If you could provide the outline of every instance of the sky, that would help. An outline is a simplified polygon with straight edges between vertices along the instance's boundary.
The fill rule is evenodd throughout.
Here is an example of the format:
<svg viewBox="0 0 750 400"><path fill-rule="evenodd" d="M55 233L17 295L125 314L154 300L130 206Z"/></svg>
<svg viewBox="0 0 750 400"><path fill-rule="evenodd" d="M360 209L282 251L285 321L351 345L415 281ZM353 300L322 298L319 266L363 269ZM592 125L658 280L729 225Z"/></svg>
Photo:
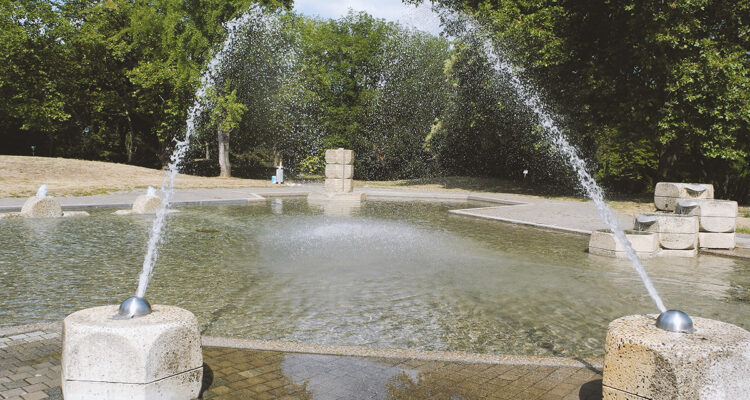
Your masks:
<svg viewBox="0 0 750 400"><path fill-rule="evenodd" d="M294 0L294 10L311 17L317 16L323 19L336 18L346 15L349 9L356 11L364 11L375 17L397 22L409 27L414 27L437 35L440 31L438 16L430 11L430 4L428 0L419 7L404 4L399 0Z"/></svg>

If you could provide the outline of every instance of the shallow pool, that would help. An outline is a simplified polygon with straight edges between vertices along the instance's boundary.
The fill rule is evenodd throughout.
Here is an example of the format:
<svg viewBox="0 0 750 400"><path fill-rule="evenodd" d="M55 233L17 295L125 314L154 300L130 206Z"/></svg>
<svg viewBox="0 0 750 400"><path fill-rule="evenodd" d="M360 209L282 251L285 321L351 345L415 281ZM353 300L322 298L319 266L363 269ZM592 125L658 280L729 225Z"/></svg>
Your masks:
<svg viewBox="0 0 750 400"><path fill-rule="evenodd" d="M472 207L465 203L367 201L360 207L325 207L300 200L272 200L248 206L189 207L169 216L166 235L147 297L154 304L174 304L195 312L205 334L310 343L534 355L559 355L573 357L601 357L608 322L622 315L657 312L629 262L586 254L587 236L553 232L451 214L448 209ZM98 209L89 218L0 220L0 326L57 320L80 308L120 302L134 293L153 216L112 216L112 210ZM702 255L695 259L647 259L645 265L667 306L698 316L718 319L750 329L750 262Z"/></svg>

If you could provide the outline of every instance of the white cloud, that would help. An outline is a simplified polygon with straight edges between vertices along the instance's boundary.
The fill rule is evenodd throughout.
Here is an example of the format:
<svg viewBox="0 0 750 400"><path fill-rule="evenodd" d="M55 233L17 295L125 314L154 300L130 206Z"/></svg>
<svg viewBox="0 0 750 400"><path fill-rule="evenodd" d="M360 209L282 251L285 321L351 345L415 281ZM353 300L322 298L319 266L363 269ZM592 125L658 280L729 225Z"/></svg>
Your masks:
<svg viewBox="0 0 750 400"><path fill-rule="evenodd" d="M350 9L356 11L364 11L375 17L397 22L407 26L412 27L435 34L440 33L439 18L431 12L429 2L418 7L404 4L399 0L380 0L376 1L358 0L295 0L294 9L298 12L311 17L319 17L324 19L341 17L347 14Z"/></svg>

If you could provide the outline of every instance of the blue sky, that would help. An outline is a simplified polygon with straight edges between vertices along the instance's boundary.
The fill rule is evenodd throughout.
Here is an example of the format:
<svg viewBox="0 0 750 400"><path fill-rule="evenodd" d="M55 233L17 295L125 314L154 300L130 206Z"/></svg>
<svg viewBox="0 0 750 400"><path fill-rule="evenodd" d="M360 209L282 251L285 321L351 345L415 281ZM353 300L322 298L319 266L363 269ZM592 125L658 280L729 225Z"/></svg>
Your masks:
<svg viewBox="0 0 750 400"><path fill-rule="evenodd" d="M429 0L419 8L409 5L405 5L399 0L294 0L294 7L296 11L309 16L317 16L324 19L331 18L338 18L347 14L349 9L356 11L364 11L376 17L396 22L435 34L439 33L439 19L430 10Z"/></svg>

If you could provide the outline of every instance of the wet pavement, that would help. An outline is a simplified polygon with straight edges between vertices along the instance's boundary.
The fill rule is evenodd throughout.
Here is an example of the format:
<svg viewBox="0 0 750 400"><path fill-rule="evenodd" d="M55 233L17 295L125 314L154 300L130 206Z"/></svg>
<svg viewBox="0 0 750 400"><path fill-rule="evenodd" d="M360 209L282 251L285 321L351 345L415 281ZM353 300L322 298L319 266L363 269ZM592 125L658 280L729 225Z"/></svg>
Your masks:
<svg viewBox="0 0 750 400"><path fill-rule="evenodd" d="M569 360L558 365L547 365L518 358L518 363L463 362L405 358L312 354L240 348L205 346L203 351L204 359L204 382L203 399L450 399L553 399L576 400L601 399L601 373L595 366L577 365ZM11 328L3 328L0 332L0 399L26 400L39 399L61 399L60 381L61 323Z"/></svg>

